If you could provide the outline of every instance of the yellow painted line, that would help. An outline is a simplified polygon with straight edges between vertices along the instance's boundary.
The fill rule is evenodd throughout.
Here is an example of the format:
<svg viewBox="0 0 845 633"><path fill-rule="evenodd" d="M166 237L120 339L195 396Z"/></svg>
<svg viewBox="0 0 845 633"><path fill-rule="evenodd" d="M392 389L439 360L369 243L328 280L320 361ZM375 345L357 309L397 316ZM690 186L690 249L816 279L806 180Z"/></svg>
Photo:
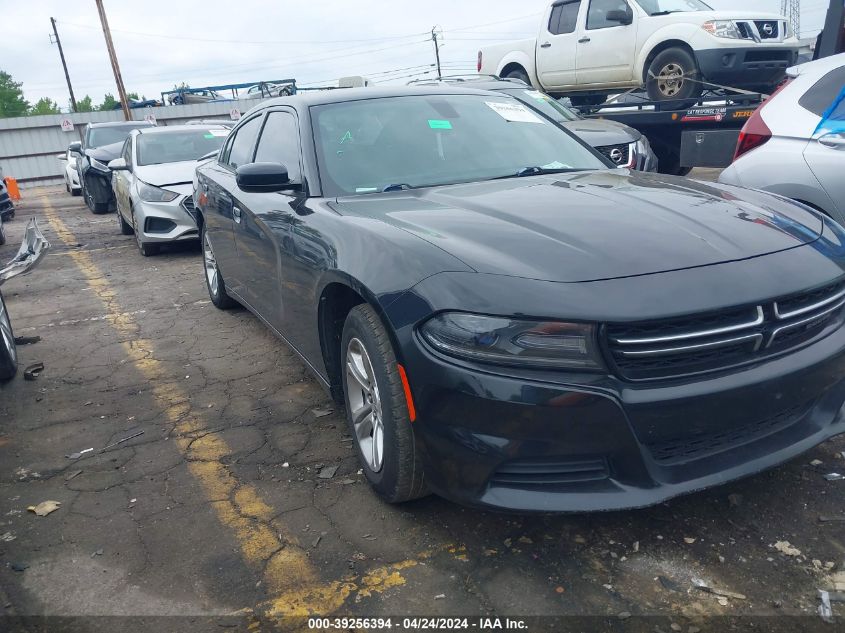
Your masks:
<svg viewBox="0 0 845 633"><path fill-rule="evenodd" d="M336 612L353 593L365 597L406 584L401 572L418 564L416 560L408 560L371 570L363 576L351 576L341 581L321 582L316 570L298 539L277 522L271 527L270 520L279 513L264 501L255 487L239 482L221 461L233 451L216 433L204 432L212 427L203 416L192 410L189 395L156 358L154 342L139 338L140 329L132 314L121 309L114 290L94 263L89 251L77 250L67 253L86 278L92 290L105 306L108 315L105 321L127 339L122 343L125 353L151 386L151 392L157 404L170 422L175 426L176 444L187 461L189 471L199 483L205 496L211 503L220 522L235 533L244 560L254 568L263 569L263 581L273 597L263 606L272 617L322 615ZM43 196L45 215L61 241L68 245L79 242L55 211L48 197Z"/></svg>

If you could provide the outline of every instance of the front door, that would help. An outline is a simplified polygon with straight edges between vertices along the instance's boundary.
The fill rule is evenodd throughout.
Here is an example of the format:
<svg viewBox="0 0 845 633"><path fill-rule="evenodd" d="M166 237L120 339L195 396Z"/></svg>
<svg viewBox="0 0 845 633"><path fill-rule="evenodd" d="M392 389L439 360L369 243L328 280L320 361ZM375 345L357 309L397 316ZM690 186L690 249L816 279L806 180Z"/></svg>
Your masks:
<svg viewBox="0 0 845 633"><path fill-rule="evenodd" d="M578 41L577 56L578 85L607 84L632 82L637 38L637 21L627 25L615 20L608 19L608 14L622 12L632 15L633 11L626 0L589 0L582 36Z"/></svg>
<svg viewBox="0 0 845 633"><path fill-rule="evenodd" d="M543 87L549 90L560 89L576 84L576 58L577 42L576 25L582 0L560 0L552 5L547 22L542 27L537 39L536 60L537 73Z"/></svg>

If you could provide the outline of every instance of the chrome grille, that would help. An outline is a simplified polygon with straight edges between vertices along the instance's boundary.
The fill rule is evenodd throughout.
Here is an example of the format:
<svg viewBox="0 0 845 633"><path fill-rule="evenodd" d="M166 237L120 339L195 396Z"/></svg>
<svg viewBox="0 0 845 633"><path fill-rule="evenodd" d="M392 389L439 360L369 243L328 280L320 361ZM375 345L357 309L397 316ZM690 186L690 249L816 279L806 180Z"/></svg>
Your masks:
<svg viewBox="0 0 845 633"><path fill-rule="evenodd" d="M755 24L762 40L773 39L781 39L781 29L780 22L775 20L766 20L764 21L755 21Z"/></svg>
<svg viewBox="0 0 845 633"><path fill-rule="evenodd" d="M611 324L606 327L607 347L616 370L622 377L633 380L652 380L700 374L754 362L796 348L832 331L842 324L842 310L845 305L845 280L817 289L760 305L674 319L630 324Z"/></svg>
<svg viewBox="0 0 845 633"><path fill-rule="evenodd" d="M183 199L181 203L181 207L196 221L196 210L194 204L193 197L189 195Z"/></svg>
<svg viewBox="0 0 845 633"><path fill-rule="evenodd" d="M613 163L618 166L623 166L630 165L632 161L633 144L624 143L615 145L595 147L595 149L601 153Z"/></svg>

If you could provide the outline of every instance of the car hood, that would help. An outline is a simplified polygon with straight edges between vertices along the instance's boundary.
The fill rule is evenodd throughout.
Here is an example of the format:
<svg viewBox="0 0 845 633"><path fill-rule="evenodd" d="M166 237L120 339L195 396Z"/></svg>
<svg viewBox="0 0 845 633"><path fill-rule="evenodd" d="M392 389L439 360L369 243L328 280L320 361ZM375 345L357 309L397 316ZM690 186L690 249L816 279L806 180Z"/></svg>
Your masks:
<svg viewBox="0 0 845 633"><path fill-rule="evenodd" d="M629 143L636 141L643 135L629 126L614 121L591 119L559 122L564 127L593 147L601 147Z"/></svg>
<svg viewBox="0 0 845 633"><path fill-rule="evenodd" d="M149 184L160 187L168 185L191 183L193 179L195 170L199 163L196 161L183 161L179 162L141 166L135 167L135 173L140 180Z"/></svg>
<svg viewBox="0 0 845 633"><path fill-rule="evenodd" d="M89 149L85 152L90 156L99 161L107 164L110 161L119 157L120 157L124 145L124 141Z"/></svg>
<svg viewBox="0 0 845 633"><path fill-rule="evenodd" d="M785 17L777 13L763 12L743 10L737 11L730 11L714 10L714 11L695 12L696 17L703 17L702 22L709 20L780 20L786 20ZM677 17L677 13L672 15Z"/></svg>
<svg viewBox="0 0 845 633"><path fill-rule="evenodd" d="M375 218L405 230L457 257L478 272L563 282L583 282L637 276L736 261L794 248L818 240L824 227L820 217L788 201L757 192L678 178L619 169L483 182L337 199L337 212Z"/></svg>

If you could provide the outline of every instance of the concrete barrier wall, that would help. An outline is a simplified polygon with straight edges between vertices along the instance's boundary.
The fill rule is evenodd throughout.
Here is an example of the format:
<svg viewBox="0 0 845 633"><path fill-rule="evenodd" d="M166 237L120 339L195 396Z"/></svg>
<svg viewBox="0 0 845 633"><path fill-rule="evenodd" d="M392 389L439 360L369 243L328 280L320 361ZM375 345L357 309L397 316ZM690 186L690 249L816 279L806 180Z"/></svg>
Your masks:
<svg viewBox="0 0 845 633"><path fill-rule="evenodd" d="M81 140L86 123L122 121L124 116L121 110L114 111L20 117L0 119L0 177L15 177L22 189L39 186L62 184L64 164L55 157L65 151L70 142ZM134 120L143 120L146 115L153 115L159 125L181 124L194 119L231 119L231 110L236 109L242 114L261 102L261 98L233 101L134 109L130 111ZM61 120L69 117L75 128L71 131L62 131Z"/></svg>

